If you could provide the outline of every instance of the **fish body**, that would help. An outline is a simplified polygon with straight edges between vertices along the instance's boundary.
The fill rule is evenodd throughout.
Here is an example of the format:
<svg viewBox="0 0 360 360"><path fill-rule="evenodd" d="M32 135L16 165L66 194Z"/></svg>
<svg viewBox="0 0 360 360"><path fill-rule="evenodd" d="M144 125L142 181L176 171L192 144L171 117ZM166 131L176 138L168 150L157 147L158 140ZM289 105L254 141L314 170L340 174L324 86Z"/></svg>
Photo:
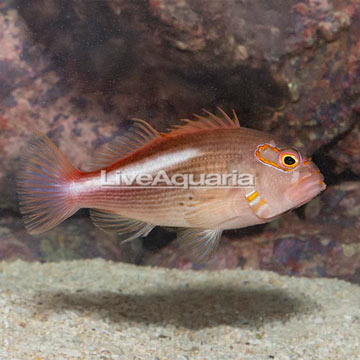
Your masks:
<svg viewBox="0 0 360 360"><path fill-rule="evenodd" d="M259 136L259 132L253 131L250 137L248 129L240 128L232 131L228 129L221 129L217 131L205 131L201 133L183 134L173 137L166 137L162 138L154 144L147 145L139 154L134 154L112 166L92 173L82 175L78 180L74 188L79 189L79 194L74 193L82 207L91 208L96 207L106 211L112 211L131 218L162 226L217 228L226 229L251 225L262 222L252 211L245 200L244 190L240 188L209 188L194 187L187 189L180 187L167 188L161 184L147 188L139 188L133 185L128 188L113 186L101 186L99 182L102 170L106 170L109 184L115 176L116 172L120 170L123 174L132 174L133 170L138 173L156 175L159 170L164 170L170 179L175 174L193 174L196 179L202 174L226 174L235 169L242 173L251 173L259 164L249 162L253 155L249 144ZM233 220L233 225L229 225L229 220Z"/></svg>
<svg viewBox="0 0 360 360"><path fill-rule="evenodd" d="M125 240L147 235L155 225L183 228L179 233L179 240L184 246L192 248L195 255L200 261L208 257L217 246L223 230L243 227L268 222L284 213L305 203L325 189L323 178L316 166L307 158L271 135L251 129L240 127L236 115L232 120L223 112L223 119L208 112L209 117L198 117L197 121L187 120L185 124L172 129L167 133L159 133L144 121L138 120L132 131L100 152L95 163L95 171L81 172L72 166L66 158L47 137L42 137L33 144L26 158L23 172L19 181L19 193L25 222L30 232L39 233L50 229L81 208L90 208L94 223L105 230L118 232ZM248 176L253 182L238 185L238 176ZM164 181L164 176L153 182L160 173L173 182ZM214 180L223 179L223 175L227 180L220 184ZM201 182L207 176L213 181ZM183 186L191 177L192 181Z"/></svg>

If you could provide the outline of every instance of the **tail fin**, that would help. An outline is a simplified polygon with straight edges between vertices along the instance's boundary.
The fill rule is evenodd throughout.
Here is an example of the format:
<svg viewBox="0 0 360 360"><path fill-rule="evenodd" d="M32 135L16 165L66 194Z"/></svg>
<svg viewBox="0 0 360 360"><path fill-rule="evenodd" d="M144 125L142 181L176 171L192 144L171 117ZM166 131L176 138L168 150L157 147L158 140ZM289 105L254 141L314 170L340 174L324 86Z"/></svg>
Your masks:
<svg viewBox="0 0 360 360"><path fill-rule="evenodd" d="M18 193L20 201L20 210L23 215L25 226L31 234L38 234L48 230L54 227L76 212L79 208L75 204L69 193L69 183L80 176L80 171L75 168L49 138L44 135L42 135L31 143L30 147L26 149L26 153L23 160L22 169L17 181Z"/></svg>

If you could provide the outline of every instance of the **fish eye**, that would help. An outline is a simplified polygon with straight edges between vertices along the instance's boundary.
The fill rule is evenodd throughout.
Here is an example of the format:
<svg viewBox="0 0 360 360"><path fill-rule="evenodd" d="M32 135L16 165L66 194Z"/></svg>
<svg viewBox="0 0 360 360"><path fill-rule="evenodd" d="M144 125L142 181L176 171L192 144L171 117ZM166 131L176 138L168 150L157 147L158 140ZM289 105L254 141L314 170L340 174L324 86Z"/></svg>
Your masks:
<svg viewBox="0 0 360 360"><path fill-rule="evenodd" d="M285 164L291 166L295 164L296 163L296 159L293 156L287 155L285 157L284 155L283 161Z"/></svg>
<svg viewBox="0 0 360 360"><path fill-rule="evenodd" d="M295 168L299 163L299 157L296 153L290 152L284 152L279 155L280 164L285 167L288 168Z"/></svg>

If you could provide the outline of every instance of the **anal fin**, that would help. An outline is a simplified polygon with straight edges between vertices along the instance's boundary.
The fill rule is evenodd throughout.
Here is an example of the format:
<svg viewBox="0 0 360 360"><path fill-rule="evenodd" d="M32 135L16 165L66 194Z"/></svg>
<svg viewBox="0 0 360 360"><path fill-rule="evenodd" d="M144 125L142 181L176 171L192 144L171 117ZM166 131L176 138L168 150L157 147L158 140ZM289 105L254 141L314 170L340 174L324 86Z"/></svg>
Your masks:
<svg viewBox="0 0 360 360"><path fill-rule="evenodd" d="M187 253L194 261L198 263L202 263L208 260L212 255L216 249L218 245L221 238L222 230L220 229L213 229L191 228L187 228L179 231L177 239L179 243L181 249Z"/></svg>
<svg viewBox="0 0 360 360"><path fill-rule="evenodd" d="M155 225L133 219L130 219L116 213L99 210L91 209L90 212L90 216L94 224L98 227L107 232L113 232L121 235L120 241L130 241L139 237L147 236L150 232L155 226Z"/></svg>

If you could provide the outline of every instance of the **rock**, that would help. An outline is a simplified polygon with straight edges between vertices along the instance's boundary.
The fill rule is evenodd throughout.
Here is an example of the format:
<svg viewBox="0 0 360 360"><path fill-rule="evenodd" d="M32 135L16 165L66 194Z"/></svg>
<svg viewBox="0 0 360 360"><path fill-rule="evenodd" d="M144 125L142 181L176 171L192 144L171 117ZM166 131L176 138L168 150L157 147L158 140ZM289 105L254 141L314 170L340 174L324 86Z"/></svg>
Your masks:
<svg viewBox="0 0 360 360"><path fill-rule="evenodd" d="M313 224L322 224L330 229L334 227L336 228L336 236L338 236L340 241L345 244L360 243L360 182L344 182L338 185L333 186L324 192L323 196L310 203L306 206L305 215Z"/></svg>
<svg viewBox="0 0 360 360"><path fill-rule="evenodd" d="M133 262L137 259L132 258L133 253L118 244L115 239L94 227L89 219L76 216L68 220L63 224L43 234L36 236L31 236L26 230L21 219L16 217L12 214L6 216L2 216L0 220L0 260L7 260L22 259L28 261L54 262L58 261L100 257L115 261Z"/></svg>
<svg viewBox="0 0 360 360"><path fill-rule="evenodd" d="M142 1L112 0L104 3L75 0L66 2L37 0L32 2L7 0L1 8L0 19L2 48L8 50L0 56L2 80L0 123L2 136L0 147L4 154L0 180L0 192L8 194L2 198L1 206L16 209L16 198L12 187L20 156L35 129L51 136L76 165L85 169L93 150L101 144L124 132L129 125L128 119L134 116L144 117L161 130L181 118L206 107L212 110L219 104L228 111L232 108L238 111L244 125L266 130L287 138L289 142L312 153L349 129L353 124L352 111L359 98L356 82L359 42L357 21L360 10L356 1L334 2L298 1L290 5L272 3L264 7L262 1L242 2L228 1L226 5L214 2L186 0L178 1L169 0L151 1L145 7ZM318 29L326 41L318 36ZM350 103L344 94L351 97Z"/></svg>
<svg viewBox="0 0 360 360"><path fill-rule="evenodd" d="M346 134L343 138L339 140L333 148L329 152L329 157L333 160L335 165L335 169L334 169L337 174L341 174L347 170L351 170L355 174L360 177L360 127L358 124Z"/></svg>
<svg viewBox="0 0 360 360"><path fill-rule="evenodd" d="M128 130L132 116L144 118L161 131L204 108L214 111L219 104L228 112L233 108L238 112L242 124L276 134L314 157L331 185L323 195L306 207L305 218L301 220L296 216L286 217L255 232L248 229L227 234L214 259L204 268L213 269L239 266L272 269L289 274L313 276L340 276L358 282L359 272L356 267L358 234L358 223L349 203L358 199L357 183L342 184L350 172L352 180L359 180L359 128L356 124L360 103L358 80L360 65L360 5L357 0L335 1L296 0L292 3L236 0L223 2L202 0L149 0L106 0L102 2L82 0L5 0L0 3L0 140L1 165L0 172L0 207L7 210L2 234L4 256L46 260L98 256L120 261L127 258L113 240L92 230L85 219L75 218L41 238L33 238L25 233L16 214L18 209L14 183L21 156L35 131L40 131L50 136L76 166L85 170L96 148ZM184 257L171 257L176 251L176 244L159 235L153 242L161 247L170 242L157 256L142 240L134 245L129 261L165 264L182 268L199 267ZM330 206L341 194L345 195L348 207L340 211ZM82 226L83 235L76 234L77 226Z"/></svg>

